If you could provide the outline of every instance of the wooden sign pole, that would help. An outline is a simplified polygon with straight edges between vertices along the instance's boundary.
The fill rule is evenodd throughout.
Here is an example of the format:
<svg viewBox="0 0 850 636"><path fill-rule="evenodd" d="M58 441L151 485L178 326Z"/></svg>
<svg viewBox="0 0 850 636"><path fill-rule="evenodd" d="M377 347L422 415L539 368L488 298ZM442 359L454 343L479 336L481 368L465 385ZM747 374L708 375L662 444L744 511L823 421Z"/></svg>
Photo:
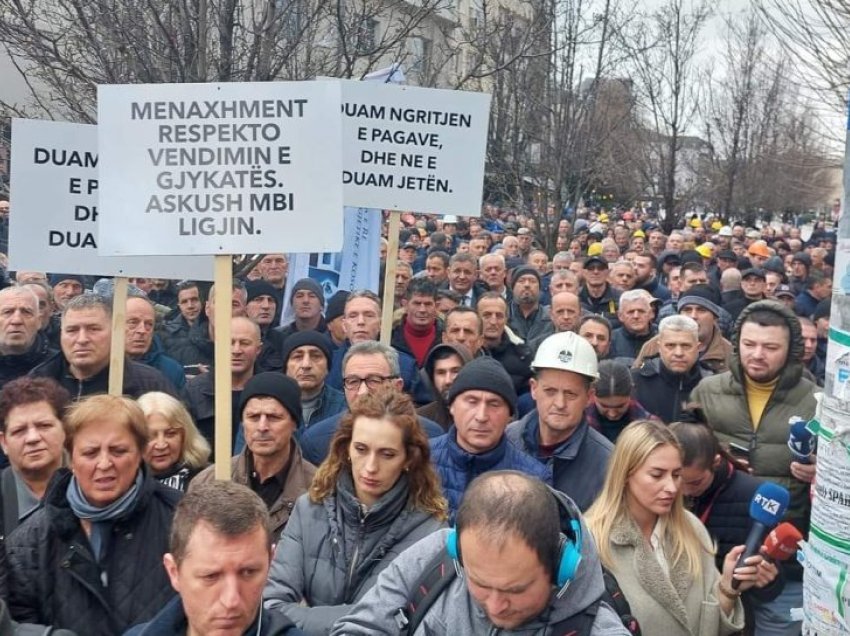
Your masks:
<svg viewBox="0 0 850 636"><path fill-rule="evenodd" d="M114 283L112 307L112 330L108 385L108 391L110 395L123 395L123 390L125 351L126 315L126 308L128 281L127 277L120 276L114 278Z"/></svg>
<svg viewBox="0 0 850 636"><path fill-rule="evenodd" d="M393 210L389 214L388 242L387 257L385 269L383 301L380 342L385 345L389 346L391 338L395 293L394 286L397 267L399 246L399 236L401 212Z"/></svg>
<svg viewBox="0 0 850 636"><path fill-rule="evenodd" d="M215 442L215 479L220 480L231 480L232 430L232 398L231 351L232 287L233 283L232 260L231 255L215 255L214 290L215 295L214 304L214 342Z"/></svg>

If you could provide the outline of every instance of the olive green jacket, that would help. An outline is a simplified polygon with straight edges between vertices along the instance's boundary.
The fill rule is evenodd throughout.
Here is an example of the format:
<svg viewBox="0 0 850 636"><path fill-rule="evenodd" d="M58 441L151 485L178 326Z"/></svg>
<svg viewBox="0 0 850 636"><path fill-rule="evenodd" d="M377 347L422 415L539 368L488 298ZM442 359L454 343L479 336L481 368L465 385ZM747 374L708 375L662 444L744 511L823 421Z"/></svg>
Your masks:
<svg viewBox="0 0 850 636"><path fill-rule="evenodd" d="M789 435L789 418L795 415L809 420L815 415L816 405L814 393L820 389L804 376L801 361L803 344L799 322L791 312L774 301L760 301L750 305L742 311L735 328L734 350L730 371L703 379L691 394L691 401L700 404L708 421L713 427L722 443L734 442L750 449L749 461L755 475L788 488L791 494L791 503L786 517L802 531L807 531L810 508L809 485L791 476L790 467L793 457L787 444ZM791 339L788 361L781 372L778 383L766 405L759 426L755 428L751 419L743 380L744 374L738 353L740 326L747 316L759 309L767 309L779 313L790 327Z"/></svg>

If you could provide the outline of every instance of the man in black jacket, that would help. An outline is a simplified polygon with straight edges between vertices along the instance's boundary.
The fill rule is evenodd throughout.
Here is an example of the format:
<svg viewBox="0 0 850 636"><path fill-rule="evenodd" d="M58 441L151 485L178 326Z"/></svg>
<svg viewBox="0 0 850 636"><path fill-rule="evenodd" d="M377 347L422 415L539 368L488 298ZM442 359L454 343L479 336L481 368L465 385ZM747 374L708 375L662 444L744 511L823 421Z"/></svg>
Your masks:
<svg viewBox="0 0 850 636"><path fill-rule="evenodd" d="M487 292L480 297L476 310L483 323L484 350L503 366L512 379L516 393L519 395L528 391L529 383L532 373L530 366L532 355L530 348L507 327L508 309L506 301L496 292Z"/></svg>
<svg viewBox="0 0 850 636"><path fill-rule="evenodd" d="M61 322L61 352L55 354L31 371L31 375L38 377L50 377L58 382L76 399L107 392L109 387L109 373L111 338L111 305L109 300L95 294L85 294L71 299L63 310ZM177 389L159 371L149 366L125 358L124 371L123 394L135 398L149 391L162 391L178 397Z"/></svg>
<svg viewBox="0 0 850 636"><path fill-rule="evenodd" d="M10 287L0 291L0 387L12 380L27 374L34 368L56 352L49 347L48 338L39 332L40 323L37 297L30 289L19 287Z"/></svg>
<svg viewBox="0 0 850 636"><path fill-rule="evenodd" d="M159 636L165 634L209 634L220 631L235 634L255 636L297 636L304 633L281 613L265 610L262 605L262 592L267 578L272 556L272 538L268 511L261 498L245 486L226 481L214 481L194 488L183 498L175 513L169 551L164 557L164 564L172 585L179 595L167 605L148 623L131 628L124 636Z"/></svg>
<svg viewBox="0 0 850 636"><path fill-rule="evenodd" d="M679 419L684 406L690 401L690 394L703 377L711 374L698 364L699 354L699 327L692 318L681 315L674 315L663 319L659 326L659 357L646 360L640 368L632 370L634 385L634 397L651 413L666 423L670 423Z"/></svg>
<svg viewBox="0 0 850 636"><path fill-rule="evenodd" d="M212 365L214 358L215 300L216 302L215 285L209 289L208 298L204 306L205 322L200 319L190 328L186 337L171 340L165 352L186 367L192 368L197 374L206 370ZM247 291L242 281L234 280L232 287L231 305L232 309L232 317L246 316Z"/></svg>

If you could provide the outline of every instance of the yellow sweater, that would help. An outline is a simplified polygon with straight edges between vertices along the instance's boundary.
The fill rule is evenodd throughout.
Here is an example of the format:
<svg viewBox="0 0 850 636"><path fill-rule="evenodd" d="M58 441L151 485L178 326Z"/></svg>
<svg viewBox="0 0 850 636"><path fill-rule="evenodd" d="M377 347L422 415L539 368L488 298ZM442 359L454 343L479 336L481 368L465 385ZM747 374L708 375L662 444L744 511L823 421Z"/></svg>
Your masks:
<svg viewBox="0 0 850 636"><path fill-rule="evenodd" d="M765 408L768 401L778 382L779 376L770 382L766 383L759 383L747 378L745 384L749 411L754 430L757 430Z"/></svg>

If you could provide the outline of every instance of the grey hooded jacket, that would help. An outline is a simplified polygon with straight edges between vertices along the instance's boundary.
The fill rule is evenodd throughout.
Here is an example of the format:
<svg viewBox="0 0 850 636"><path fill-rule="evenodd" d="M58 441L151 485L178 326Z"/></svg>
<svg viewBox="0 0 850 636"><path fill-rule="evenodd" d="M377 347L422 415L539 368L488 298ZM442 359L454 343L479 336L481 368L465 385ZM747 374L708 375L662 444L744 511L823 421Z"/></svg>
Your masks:
<svg viewBox="0 0 850 636"><path fill-rule="evenodd" d="M334 622L350 610L351 604L357 601L374 585L379 573L403 551L424 537L440 529L444 524L430 514L413 508L409 503L408 479L404 473L394 487L366 512L355 497L350 473L346 471L340 474L335 494L316 505L305 494L299 498L277 547L264 593L265 607L281 611L307 634L328 634Z"/></svg>
<svg viewBox="0 0 850 636"><path fill-rule="evenodd" d="M537 617L514 629L501 629L493 625L469 593L464 577L456 577L432 606L412 636L426 636L430 634L451 634L455 636L549 636L550 626L582 612L603 594L604 586L599 558L591 535L582 520L582 558L575 578L562 598L558 599L553 587L549 606ZM374 587L343 617L334 626L332 636L375 635L397 636L401 633L395 614L415 596L412 590L423 572L445 548L448 530L442 530L421 541L406 551L381 573ZM618 616L607 605L601 604L591 631L591 636L629 636L628 632ZM555 493L562 505L568 506L573 516L578 517L579 513L574 504L562 493Z"/></svg>

